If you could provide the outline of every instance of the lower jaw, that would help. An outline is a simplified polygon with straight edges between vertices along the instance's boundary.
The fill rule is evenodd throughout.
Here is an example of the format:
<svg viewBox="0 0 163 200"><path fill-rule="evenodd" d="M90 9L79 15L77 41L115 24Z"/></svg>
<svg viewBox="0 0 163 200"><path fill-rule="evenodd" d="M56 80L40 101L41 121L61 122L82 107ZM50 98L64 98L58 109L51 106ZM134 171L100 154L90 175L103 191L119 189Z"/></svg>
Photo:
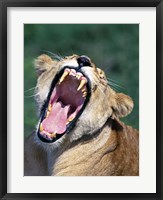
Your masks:
<svg viewBox="0 0 163 200"><path fill-rule="evenodd" d="M62 137L64 134L65 136L65 133L61 134L56 134L56 136L54 137L41 134L39 130L37 133L37 134L39 138L42 142L51 143L52 143L56 141Z"/></svg>
<svg viewBox="0 0 163 200"><path fill-rule="evenodd" d="M64 135L69 134L69 132L73 130L80 115L78 116L77 114L77 117L73 119L74 120L70 122L67 127L65 132L61 133L58 134L57 132L53 138L53 134L49 133L46 133L40 132L40 128L39 127L38 129L37 134L39 138L42 142L48 143L52 143L56 142L56 141L64 136ZM39 122L39 126L40 127L41 122L40 124Z"/></svg>

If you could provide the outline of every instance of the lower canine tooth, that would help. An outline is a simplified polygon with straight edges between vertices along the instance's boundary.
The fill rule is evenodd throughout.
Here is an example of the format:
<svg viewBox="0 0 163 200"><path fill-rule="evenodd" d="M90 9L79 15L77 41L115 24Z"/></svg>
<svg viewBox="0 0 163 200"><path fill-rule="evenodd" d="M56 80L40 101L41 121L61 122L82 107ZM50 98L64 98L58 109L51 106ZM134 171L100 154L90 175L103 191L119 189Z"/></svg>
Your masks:
<svg viewBox="0 0 163 200"><path fill-rule="evenodd" d="M66 125L67 125L75 118L73 116L71 117L67 120Z"/></svg>
<svg viewBox="0 0 163 200"><path fill-rule="evenodd" d="M73 116L69 118L68 121L69 122L70 122L75 118Z"/></svg>
<svg viewBox="0 0 163 200"><path fill-rule="evenodd" d="M40 132L42 132L44 130L41 122L40 127Z"/></svg>

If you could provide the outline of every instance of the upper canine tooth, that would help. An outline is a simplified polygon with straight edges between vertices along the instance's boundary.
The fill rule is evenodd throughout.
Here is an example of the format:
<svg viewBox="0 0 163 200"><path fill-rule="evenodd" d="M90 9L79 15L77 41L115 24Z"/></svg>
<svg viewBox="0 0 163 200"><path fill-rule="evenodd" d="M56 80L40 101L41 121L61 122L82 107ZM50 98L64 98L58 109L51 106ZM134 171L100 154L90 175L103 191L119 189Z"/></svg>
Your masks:
<svg viewBox="0 0 163 200"><path fill-rule="evenodd" d="M82 87L83 89L83 87L87 82L88 81L84 78L82 79L81 79L79 87L77 89L78 92Z"/></svg>
<svg viewBox="0 0 163 200"><path fill-rule="evenodd" d="M69 73L69 71L68 70L64 70L64 72L59 81L59 84L63 82L63 81Z"/></svg>

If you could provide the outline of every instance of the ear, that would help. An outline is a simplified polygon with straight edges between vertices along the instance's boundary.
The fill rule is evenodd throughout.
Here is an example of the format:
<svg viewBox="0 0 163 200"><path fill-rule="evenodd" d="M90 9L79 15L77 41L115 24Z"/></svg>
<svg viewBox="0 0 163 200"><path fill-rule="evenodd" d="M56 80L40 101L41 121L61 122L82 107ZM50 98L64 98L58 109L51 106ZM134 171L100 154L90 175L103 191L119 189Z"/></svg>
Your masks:
<svg viewBox="0 0 163 200"><path fill-rule="evenodd" d="M113 117L114 119L114 116L119 118L120 117L124 117L131 113L131 112L133 108L134 104L131 98L128 96L124 94L120 93L115 93L114 96L114 100L112 102Z"/></svg>
<svg viewBox="0 0 163 200"><path fill-rule="evenodd" d="M34 64L36 71L37 75L40 76L41 74L55 66L57 63L57 61L52 60L48 55L44 54L40 55L34 62Z"/></svg>

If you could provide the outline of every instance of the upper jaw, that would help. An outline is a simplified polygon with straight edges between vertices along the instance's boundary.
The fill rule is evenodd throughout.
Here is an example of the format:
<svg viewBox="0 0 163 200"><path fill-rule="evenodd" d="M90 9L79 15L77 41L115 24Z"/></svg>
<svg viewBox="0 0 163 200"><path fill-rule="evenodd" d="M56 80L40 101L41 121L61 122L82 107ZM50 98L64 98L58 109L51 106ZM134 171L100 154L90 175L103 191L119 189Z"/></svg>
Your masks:
<svg viewBox="0 0 163 200"><path fill-rule="evenodd" d="M77 60L75 59L67 61L66 61L61 65L61 69L65 68L66 67L78 68L79 65L78 64Z"/></svg>

